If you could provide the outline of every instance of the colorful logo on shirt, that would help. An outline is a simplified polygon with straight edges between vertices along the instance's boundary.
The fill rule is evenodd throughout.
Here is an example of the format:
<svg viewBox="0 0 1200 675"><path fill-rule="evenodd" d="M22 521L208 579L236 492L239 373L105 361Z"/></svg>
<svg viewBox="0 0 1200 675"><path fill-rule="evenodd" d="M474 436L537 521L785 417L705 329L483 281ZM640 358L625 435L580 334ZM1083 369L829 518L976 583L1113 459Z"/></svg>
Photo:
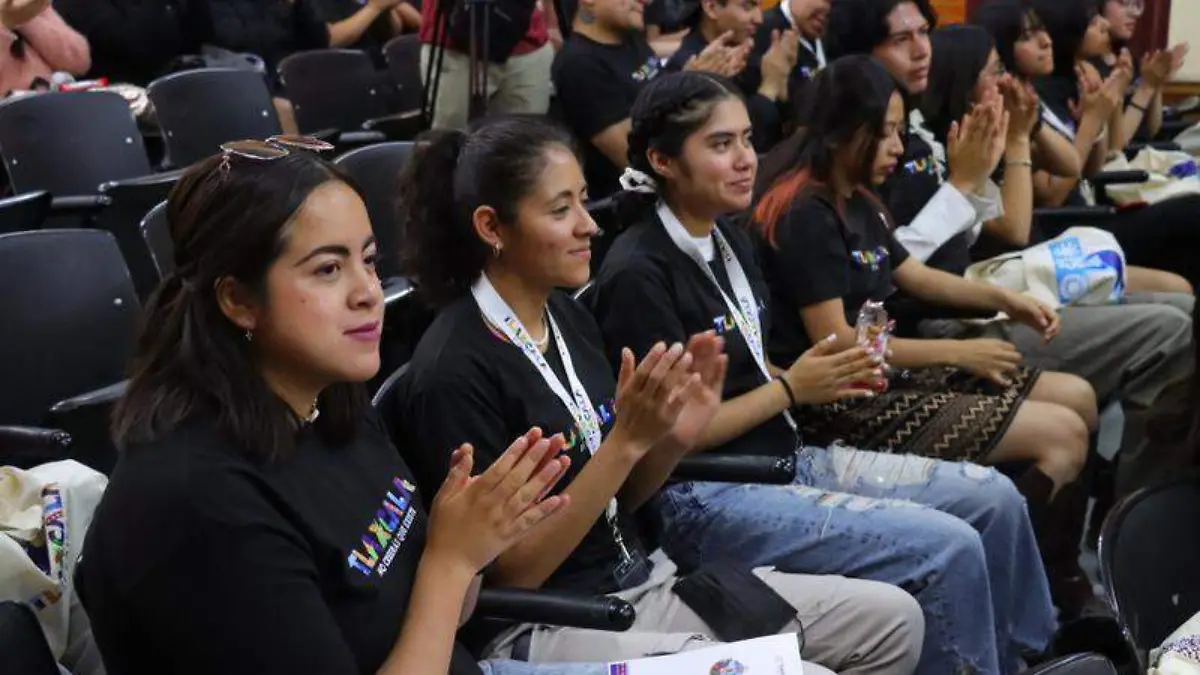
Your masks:
<svg viewBox="0 0 1200 675"><path fill-rule="evenodd" d="M621 662L619 663L612 663L609 667L609 675L629 675L629 666L627 662Z"/></svg>
<svg viewBox="0 0 1200 675"><path fill-rule="evenodd" d="M402 544L406 540L417 514L411 503L417 487L402 478L394 477L392 484L366 533L361 537L360 544L347 558L348 566L368 577L374 571L381 577L386 574Z"/></svg>
<svg viewBox="0 0 1200 675"><path fill-rule="evenodd" d="M652 56L648 60L631 74L633 81L641 83L649 81L658 75L663 66L663 59L656 56Z"/></svg>
<svg viewBox="0 0 1200 675"><path fill-rule="evenodd" d="M935 176L939 175L938 168L938 164L932 156L915 159L907 162L903 166L904 173L908 175L926 175Z"/></svg>
<svg viewBox="0 0 1200 675"><path fill-rule="evenodd" d="M882 265L888 261L889 257L889 253L886 247L880 246L872 250L858 250L850 252L851 258L858 267L863 268L868 268L873 272L879 271Z"/></svg>
<svg viewBox="0 0 1200 675"><path fill-rule="evenodd" d="M719 335L723 335L734 332L737 328L737 323L735 318L729 314L722 314L713 318L712 322L713 330ZM768 310L766 304L762 299L758 299L758 309L760 317Z"/></svg>

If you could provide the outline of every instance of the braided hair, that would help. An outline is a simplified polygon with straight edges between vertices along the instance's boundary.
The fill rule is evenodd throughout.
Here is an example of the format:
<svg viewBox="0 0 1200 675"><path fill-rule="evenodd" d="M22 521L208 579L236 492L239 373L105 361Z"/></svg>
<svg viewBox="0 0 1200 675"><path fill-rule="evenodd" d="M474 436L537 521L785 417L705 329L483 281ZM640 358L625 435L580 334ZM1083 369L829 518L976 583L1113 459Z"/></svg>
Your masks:
<svg viewBox="0 0 1200 675"><path fill-rule="evenodd" d="M729 99L743 100L739 88L727 79L711 74L692 71L684 71L658 77L642 88L631 110L631 127L628 139L627 157L630 167L647 175L657 182L659 195L648 195L628 192L620 195L621 222L634 222L645 218L664 190L665 178L655 171L649 159L649 151L654 150L668 157L680 157L686 139L707 123L718 104Z"/></svg>

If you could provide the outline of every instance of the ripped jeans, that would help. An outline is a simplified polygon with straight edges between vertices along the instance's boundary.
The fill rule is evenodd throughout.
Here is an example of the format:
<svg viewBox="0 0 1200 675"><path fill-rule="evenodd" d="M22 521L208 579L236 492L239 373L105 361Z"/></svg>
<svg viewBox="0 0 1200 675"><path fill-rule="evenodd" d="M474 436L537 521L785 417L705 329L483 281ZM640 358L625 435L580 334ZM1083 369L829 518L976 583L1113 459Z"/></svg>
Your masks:
<svg viewBox="0 0 1200 675"><path fill-rule="evenodd" d="M666 487L655 500L663 520L662 545L670 557L686 568L724 559L750 566L772 565L785 572L840 575L889 583L908 591L922 607L927 629L917 673L933 675L1016 673L1021 648L1044 650L1056 626L1045 573L1023 499L1008 479L992 469L913 456L876 453L836 446L828 448L807 447L798 452L797 480L790 486L702 483L687 483Z"/></svg>

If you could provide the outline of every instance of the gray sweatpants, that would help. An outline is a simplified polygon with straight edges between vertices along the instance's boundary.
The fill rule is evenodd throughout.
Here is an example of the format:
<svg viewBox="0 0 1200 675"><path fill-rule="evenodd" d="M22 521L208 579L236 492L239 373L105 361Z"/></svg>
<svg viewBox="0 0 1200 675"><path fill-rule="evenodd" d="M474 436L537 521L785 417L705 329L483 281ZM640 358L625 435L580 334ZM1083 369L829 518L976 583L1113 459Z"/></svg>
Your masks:
<svg viewBox="0 0 1200 675"><path fill-rule="evenodd" d="M1181 387L1171 386L1190 378L1194 368L1192 341L1192 316L1195 300L1193 295L1170 293L1133 293L1122 304L1061 308L1062 330L1049 344L1034 329L1009 321L979 325L969 321L941 320L923 322L919 328L927 337L956 338L990 337L1010 341L1023 354L1025 365L1074 374L1090 381L1100 402L1119 401L1127 419L1117 479L1117 494L1126 494L1170 472L1177 460L1152 452L1144 440L1150 408L1181 392Z"/></svg>
<svg viewBox="0 0 1200 675"><path fill-rule="evenodd" d="M803 633L802 655L805 660L805 673L880 674L901 675L913 672L920 655L924 631L923 613L914 599L899 588L882 583L831 576L784 574L768 567L753 571L797 610L797 620L782 629L780 633ZM489 658L510 658L517 639L530 636L528 661L540 663L561 662L606 662L673 653L713 646L712 629L671 591L676 579L676 566L659 551L650 558L655 565L648 583L616 594L635 606L637 618L631 630L620 633L545 626L523 625L505 633L489 649Z"/></svg>

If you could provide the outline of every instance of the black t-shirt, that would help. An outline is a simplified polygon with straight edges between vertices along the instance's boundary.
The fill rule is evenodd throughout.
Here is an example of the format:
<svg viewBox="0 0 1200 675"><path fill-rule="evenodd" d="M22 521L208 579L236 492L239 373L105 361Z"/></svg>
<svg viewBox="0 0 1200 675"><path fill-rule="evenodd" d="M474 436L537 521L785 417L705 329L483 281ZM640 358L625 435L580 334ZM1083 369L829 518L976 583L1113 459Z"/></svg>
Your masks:
<svg viewBox="0 0 1200 675"><path fill-rule="evenodd" d="M753 128L752 140L758 153L766 153L782 138L784 131L783 127L786 117L785 106L758 93L761 82L761 53L752 52L748 58L746 67L733 79L745 100ZM693 28L684 37L679 48L667 62L667 69L672 72L677 72L683 69L691 58L699 54L708 46L708 42L698 28Z"/></svg>
<svg viewBox="0 0 1200 675"><path fill-rule="evenodd" d="M714 329L725 338L728 366L723 395L728 400L753 390L766 382L721 295L695 261L676 247L656 214L620 235L607 255L587 297L602 331L610 363L619 364L621 348L628 347L640 358L658 341L685 343L692 335ZM794 452L798 440L781 414L713 451L741 454L787 456ZM770 335L770 317L767 307L768 290L760 272L749 235L739 227L719 221L718 226L729 241L759 301L762 335ZM735 298L722 262L718 261L709 264L729 298Z"/></svg>
<svg viewBox="0 0 1200 675"><path fill-rule="evenodd" d="M566 41L553 66L552 77L564 121L569 129L584 146L585 171L591 198L602 198L619 190L620 170L590 142L592 138L606 129L629 118L633 104L642 85L656 77L664 68L664 61L656 55L641 34L631 34L619 45L602 44L574 32Z"/></svg>
<svg viewBox="0 0 1200 675"><path fill-rule="evenodd" d="M397 400L402 409L391 413L403 422L402 436L422 461L417 475L446 476L452 451L466 441L473 445L477 472L494 463L515 439L537 425L547 436L562 433L568 441L571 466L553 492L562 492L590 460L589 450L570 413L521 350L488 327L473 297L469 294L443 309L421 340L410 363L410 369ZM606 361L594 318L578 303L565 294L555 293L548 306L566 342L577 374L600 417L604 434L612 429L616 383ZM620 562L620 553L608 521L602 515L569 558L554 573L543 586L586 594L603 594L619 590L613 575ZM617 514L625 542L638 547L639 535L631 517ZM565 387L570 389L552 337L545 356Z"/></svg>
<svg viewBox="0 0 1200 675"><path fill-rule="evenodd" d="M838 209L835 196L823 189L812 189L798 196L776 227L774 245L759 237L764 276L771 291L772 327L768 343L772 363L786 368L814 343L805 328L800 312L803 308L833 299L842 299L847 322L854 327L860 307L868 300L885 301L895 292L893 273L908 257L908 252L896 240L880 204L862 193L856 193Z"/></svg>
<svg viewBox="0 0 1200 675"><path fill-rule="evenodd" d="M70 25L86 37L90 46L91 66L88 76L93 78L106 77L116 83L129 83L144 87L167 71L170 63L182 55L198 53L202 43L210 40L211 24L205 0L55 0L54 7Z"/></svg>
<svg viewBox="0 0 1200 675"><path fill-rule="evenodd" d="M806 86L815 78L821 67L815 48L819 42L808 41L815 49L809 49L802 41L798 47L796 64L789 76L788 87L789 100L793 110L800 110L804 103ZM791 23L785 15L781 4L763 13L763 21L755 35L753 56L758 63L771 45L773 32L778 31L782 33L792 28Z"/></svg>
<svg viewBox="0 0 1200 675"><path fill-rule="evenodd" d="M281 60L298 51L327 48L329 44L328 26L321 18L314 0L208 0L214 31L213 40L216 45L233 51L252 53L263 58L270 74L275 74Z"/></svg>
<svg viewBox="0 0 1200 675"><path fill-rule="evenodd" d="M388 11L376 18L359 39L348 48L366 51L380 68L387 66L382 53L382 48L393 35ZM365 6L365 0L316 0L316 8L318 17L327 24L337 23L353 16Z"/></svg>
<svg viewBox="0 0 1200 675"><path fill-rule="evenodd" d="M87 535L81 569L93 631L109 671L130 675L168 672L210 674L375 673L396 643L426 538L427 518L409 472L372 411L362 422L356 440L339 448L323 443L309 428L299 431L295 451L268 464L251 460L221 435L211 417L198 417L159 441L128 450L116 469ZM468 655L456 648L453 672L480 672Z"/></svg>

